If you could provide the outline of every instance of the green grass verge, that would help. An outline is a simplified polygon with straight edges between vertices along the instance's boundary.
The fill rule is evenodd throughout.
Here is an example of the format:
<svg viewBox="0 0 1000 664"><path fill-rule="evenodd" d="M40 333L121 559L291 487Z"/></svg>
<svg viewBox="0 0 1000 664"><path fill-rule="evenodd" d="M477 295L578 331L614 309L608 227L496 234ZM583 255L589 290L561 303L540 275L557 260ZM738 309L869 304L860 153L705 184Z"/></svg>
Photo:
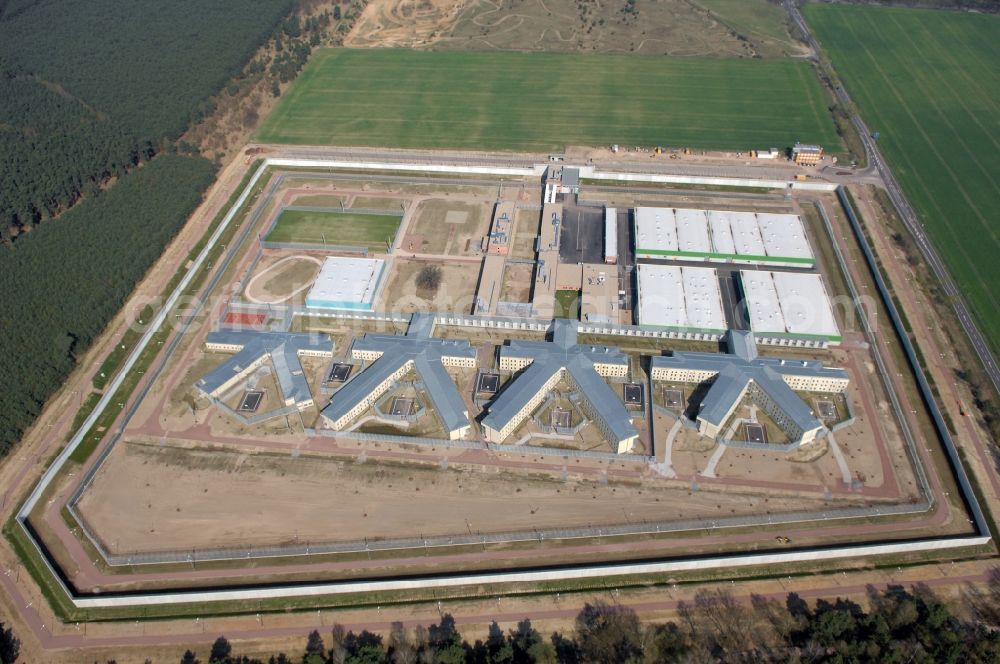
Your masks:
<svg viewBox="0 0 1000 664"><path fill-rule="evenodd" d="M70 460L78 464L83 464L95 450L127 403L143 375L155 359L172 331L170 314L142 352L110 402L87 432L81 442L70 455ZM235 233L264 188L268 179L266 173L260 180L242 207L208 255L206 261L184 291L184 295L194 296L224 252L226 244ZM259 164L259 160L251 167L240 186L230 198L229 204L220 210L199 242L194 246L189 254L189 260L193 260L204 249L208 238L216 229L248 183ZM178 286L188 268L182 265L168 283L163 292L166 297ZM83 421L96 404L96 400L85 414L78 413L76 418L82 426ZM124 361L124 355L116 361L118 365ZM120 349L121 343L112 354ZM127 352L134 346L134 342Z"/></svg>
<svg viewBox="0 0 1000 664"><path fill-rule="evenodd" d="M299 210L285 209L280 215L272 230L268 234L265 240L271 242L285 242L365 247L374 252L384 252L391 243L402 220L401 216L369 214L347 211L343 212L333 211Z"/></svg>
<svg viewBox="0 0 1000 664"><path fill-rule="evenodd" d="M134 320L127 321L129 326L122 338L105 359L92 379L92 383L95 389L102 390L115 374L124 360L134 347L142 335L142 329L136 329L136 325L142 326L149 323L157 313L157 309L147 304L138 314Z"/></svg>
<svg viewBox="0 0 1000 664"><path fill-rule="evenodd" d="M581 178L581 185L593 187L598 190L603 187L637 189L662 190L720 192L753 193L773 194L777 192L784 192L784 189L748 186L728 185L712 185L688 183L670 183L625 181L591 178ZM585 196L587 192L583 191L581 197Z"/></svg>
<svg viewBox="0 0 1000 664"><path fill-rule="evenodd" d="M276 143L543 151L561 149L570 144L674 145L706 149L746 149L771 146L786 147L798 140L822 144L830 151L839 151L842 145L827 107L828 102L810 63L802 60L751 60L703 58L653 58L601 55L500 52L481 53L414 51L401 49L319 50L262 126L256 139Z"/></svg>
<svg viewBox="0 0 1000 664"><path fill-rule="evenodd" d="M994 285L1000 281L1000 233L996 221L1000 213L1000 98L1000 17L968 13L846 5L807 4L804 11L871 130L880 133L879 144L892 168L995 350L1000 350L1000 295Z"/></svg>
<svg viewBox="0 0 1000 664"><path fill-rule="evenodd" d="M580 314L580 305L581 295L580 291L572 290L557 290L555 294L556 306L556 317L579 320Z"/></svg>

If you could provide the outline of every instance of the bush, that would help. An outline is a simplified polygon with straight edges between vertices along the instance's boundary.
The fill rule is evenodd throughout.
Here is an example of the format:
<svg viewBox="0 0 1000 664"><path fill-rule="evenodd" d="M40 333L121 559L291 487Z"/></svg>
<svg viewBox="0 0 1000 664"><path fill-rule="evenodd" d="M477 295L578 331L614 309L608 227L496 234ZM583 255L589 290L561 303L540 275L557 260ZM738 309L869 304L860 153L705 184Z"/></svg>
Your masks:
<svg viewBox="0 0 1000 664"><path fill-rule="evenodd" d="M439 288L442 276L442 271L440 267L435 265L428 265L421 269L416 278L416 285L418 289L427 292L435 293Z"/></svg>

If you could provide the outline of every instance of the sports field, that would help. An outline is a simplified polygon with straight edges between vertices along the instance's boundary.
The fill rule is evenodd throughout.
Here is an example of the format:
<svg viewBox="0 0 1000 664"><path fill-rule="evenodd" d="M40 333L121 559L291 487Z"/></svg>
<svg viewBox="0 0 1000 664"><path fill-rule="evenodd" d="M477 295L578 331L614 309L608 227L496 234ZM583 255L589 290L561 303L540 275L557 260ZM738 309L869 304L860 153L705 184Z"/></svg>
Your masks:
<svg viewBox="0 0 1000 664"><path fill-rule="evenodd" d="M815 4L804 6L806 15L873 132L880 132L879 144L966 297L995 348L1000 349L1000 178L1000 17L959 12Z"/></svg>
<svg viewBox="0 0 1000 664"><path fill-rule="evenodd" d="M270 242L283 242L368 247L370 251L384 253L392 241L401 222L401 217L390 215L380 215L351 212L304 210L285 209L280 215L276 223L265 239Z"/></svg>
<svg viewBox="0 0 1000 664"><path fill-rule="evenodd" d="M797 60L713 59L505 52L501 53L433 52L398 49L338 49L318 52L261 127L257 141L283 143L539 151L562 149L565 145L652 145L735 150L775 146L786 147L798 140L819 143L836 153L841 144L827 109L827 100L808 62Z"/></svg>

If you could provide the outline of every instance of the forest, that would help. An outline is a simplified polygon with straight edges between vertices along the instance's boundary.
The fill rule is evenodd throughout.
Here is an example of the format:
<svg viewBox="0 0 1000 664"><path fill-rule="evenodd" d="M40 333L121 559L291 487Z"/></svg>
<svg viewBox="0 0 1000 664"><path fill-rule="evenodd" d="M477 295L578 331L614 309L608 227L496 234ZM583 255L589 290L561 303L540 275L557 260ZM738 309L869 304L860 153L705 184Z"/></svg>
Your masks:
<svg viewBox="0 0 1000 664"><path fill-rule="evenodd" d="M0 0L0 192L0 241L8 242L21 231L57 214L173 142L193 122L212 110L210 98L235 76L293 8L295 0L175 0L171 2L136 0L126 4L109 0L71 1Z"/></svg>
<svg viewBox="0 0 1000 664"><path fill-rule="evenodd" d="M283 40L287 53L293 45L316 42L315 34L328 28L327 14L301 23L294 13L304 0L130 1L0 0L0 289L0 452L2 456L22 435L89 345L121 306L132 289L200 201L215 170L205 159L179 156L176 150L194 155L200 148L179 139L194 125L215 112L217 101L246 74L247 65L265 42ZM293 77L309 54L298 47L296 59L284 67L281 80Z"/></svg>
<svg viewBox="0 0 1000 664"><path fill-rule="evenodd" d="M225 636L218 637L210 647L185 651L179 664L471 664L904 664L976 664L1000 661L1000 634L992 628L999 613L997 571L985 589L965 597L972 616L961 619L927 587L889 586L879 590L869 586L865 606L850 599L816 600L811 603L794 593L778 598L753 595L748 603L722 590L700 590L691 601L679 602L677 621L644 623L627 604L598 601L586 604L577 615L571 631L543 634L526 618L506 630L493 621L485 639L465 640L452 616L444 612L437 623L410 630L396 622L385 636L364 629L357 633L336 623L326 635L314 630L307 637L302 651L261 657L239 654ZM17 650L16 635L8 634L7 639Z"/></svg>
<svg viewBox="0 0 1000 664"><path fill-rule="evenodd" d="M7 247L0 247L0 367L0 455L7 450L39 414L43 405L74 367L77 358L103 330L108 320L117 313L137 283L201 201L203 193L214 180L215 166L203 158L162 154L122 178L116 185L65 213L57 222L42 224Z"/></svg>

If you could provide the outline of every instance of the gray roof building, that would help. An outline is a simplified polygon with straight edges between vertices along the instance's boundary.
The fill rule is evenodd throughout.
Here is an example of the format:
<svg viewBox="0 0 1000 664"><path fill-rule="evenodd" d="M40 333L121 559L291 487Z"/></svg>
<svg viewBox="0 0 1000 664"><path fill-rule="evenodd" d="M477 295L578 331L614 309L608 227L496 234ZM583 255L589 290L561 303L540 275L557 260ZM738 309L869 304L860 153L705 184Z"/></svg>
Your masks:
<svg viewBox="0 0 1000 664"><path fill-rule="evenodd" d="M411 363L423 382L436 414L447 431L454 432L469 427L468 409L442 362L442 358L462 358L474 364L476 351L467 340L432 339L434 316L429 314L414 314L405 335L366 334L353 342L352 352L382 353L379 358L335 393L321 415L334 422L353 410L389 378Z"/></svg>
<svg viewBox="0 0 1000 664"><path fill-rule="evenodd" d="M636 437L637 433L628 411L615 393L595 369L595 364L616 365L623 377L628 372L629 358L614 347L581 345L577 343L577 330L575 321L558 319L553 322L552 342L511 341L500 349L501 366L504 358L530 358L530 363L516 379L501 392L482 421L483 425L497 431L503 431L512 420L522 415L526 406L536 399L539 393L556 374L564 371L570 376L616 443Z"/></svg>
<svg viewBox="0 0 1000 664"><path fill-rule="evenodd" d="M224 347L236 351L230 358L197 381L196 387L214 397L236 378L244 374L250 367L258 366L266 359L270 358L284 401L298 404L312 401L312 395L298 354L332 355L333 343L326 334L313 334L239 330L224 328L207 334L206 346Z"/></svg>
<svg viewBox="0 0 1000 664"><path fill-rule="evenodd" d="M651 371L655 379L659 369L701 372L712 374L712 384L701 403L698 418L717 428L721 426L747 390L760 390L786 421L802 432L810 432L823 427L822 422L815 417L809 405L797 395L789 384L788 378L805 389L832 391L831 387L846 386L849 376L845 370L827 367L815 360L793 360L758 356L753 332L729 330L727 345L729 353L676 352L672 355L652 357Z"/></svg>

